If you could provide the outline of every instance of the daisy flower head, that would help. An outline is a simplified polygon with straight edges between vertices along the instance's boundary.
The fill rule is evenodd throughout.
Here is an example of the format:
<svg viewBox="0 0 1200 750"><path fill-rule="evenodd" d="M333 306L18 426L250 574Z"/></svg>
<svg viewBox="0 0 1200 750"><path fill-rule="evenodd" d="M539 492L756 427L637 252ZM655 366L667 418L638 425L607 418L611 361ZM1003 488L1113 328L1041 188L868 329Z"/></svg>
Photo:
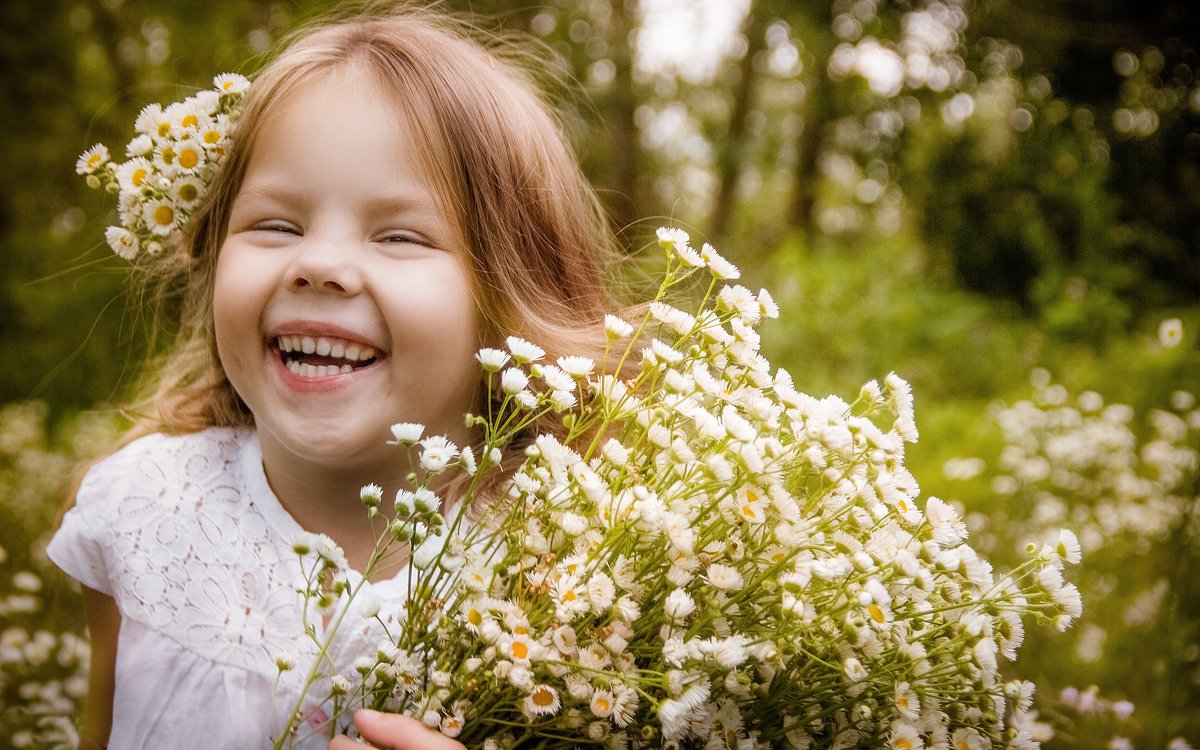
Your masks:
<svg viewBox="0 0 1200 750"><path fill-rule="evenodd" d="M761 288L755 299L759 305L762 317L773 319L779 318L779 308L773 297L767 289Z"/></svg>
<svg viewBox="0 0 1200 750"><path fill-rule="evenodd" d="M1079 563L1082 555L1080 542L1075 534L1068 529L1061 529L1058 534L1057 542L1054 548L1056 555L1068 563L1075 564Z"/></svg>
<svg viewBox="0 0 1200 750"><path fill-rule="evenodd" d="M145 157L135 157L117 167L116 173L117 183L121 191L135 194L140 192L146 182L152 175L151 163Z"/></svg>
<svg viewBox="0 0 1200 750"><path fill-rule="evenodd" d="M1157 335L1160 345L1165 348L1173 348L1179 345L1183 338L1183 327L1181 319L1177 318L1169 318L1162 321L1159 326Z"/></svg>
<svg viewBox="0 0 1200 750"><path fill-rule="evenodd" d="M76 162L75 168L77 173L81 175L87 175L95 173L99 168L109 162L110 156L108 149L102 144L95 144L80 155Z"/></svg>
<svg viewBox="0 0 1200 750"><path fill-rule="evenodd" d="M537 361L545 356L545 351L540 347L527 340L517 336L509 336L506 340L507 345L515 360L520 363L525 364Z"/></svg>
<svg viewBox="0 0 1200 750"><path fill-rule="evenodd" d="M176 227L177 219L177 209L170 201L158 199L147 202L143 208L143 219L154 235L162 237L170 235Z"/></svg>
<svg viewBox="0 0 1200 750"><path fill-rule="evenodd" d="M528 376L523 372L516 368L508 368L501 374L501 389L507 394L514 395L524 391L529 382Z"/></svg>
<svg viewBox="0 0 1200 750"><path fill-rule="evenodd" d="M703 267L704 261L700 254L690 246L690 237L683 229L669 227L662 227L657 230L656 234L660 246L683 262L687 266L694 268Z"/></svg>
<svg viewBox="0 0 1200 750"><path fill-rule="evenodd" d="M734 567L720 563L711 563L708 568L705 575L708 580L714 587L726 591L733 591L740 590L744 585L744 580L740 572Z"/></svg>
<svg viewBox="0 0 1200 750"><path fill-rule="evenodd" d="M199 179L191 175L184 175L174 181L168 191L170 196L175 203L181 207L190 209L197 205L204 192L204 185Z"/></svg>
<svg viewBox="0 0 1200 750"><path fill-rule="evenodd" d="M135 132L153 137L164 137L170 133L170 122L161 105L157 103L150 103L141 110L135 121Z"/></svg>
<svg viewBox="0 0 1200 750"><path fill-rule="evenodd" d="M558 692L553 687L543 684L536 684L522 703L522 709L526 716L531 717L552 715L558 712L561 702Z"/></svg>
<svg viewBox="0 0 1200 750"><path fill-rule="evenodd" d="M898 721L892 727L888 746L889 750L920 750L924 749L924 743L916 727L906 722Z"/></svg>
<svg viewBox="0 0 1200 750"><path fill-rule="evenodd" d="M740 285L724 286L718 294L718 307L739 316L745 321L751 323L757 323L762 315L762 308L758 300L750 290Z"/></svg>
<svg viewBox="0 0 1200 750"><path fill-rule="evenodd" d="M573 355L558 358L557 363L560 369L573 377L584 377L591 374L595 367L595 363L592 359L581 356Z"/></svg>
<svg viewBox="0 0 1200 750"><path fill-rule="evenodd" d="M498 349L485 347L479 350L475 355L476 360L480 363L484 370L488 372L497 372L509 361L510 356L507 352Z"/></svg>
<svg viewBox="0 0 1200 750"><path fill-rule="evenodd" d="M191 141L178 144L175 148L175 161L181 171L188 174L193 174L205 165L207 157L201 144Z"/></svg>
<svg viewBox="0 0 1200 750"><path fill-rule="evenodd" d="M376 484L372 483L363 486L360 490L360 500L369 507L375 507L379 506L382 500L382 488Z"/></svg>
<svg viewBox="0 0 1200 750"><path fill-rule="evenodd" d="M609 340L617 340L625 338L629 336L634 332L634 326L623 319L611 314L605 314L604 324L606 335Z"/></svg>
<svg viewBox="0 0 1200 750"><path fill-rule="evenodd" d="M420 465L427 471L434 473L444 470L448 464L458 456L459 451L458 447L444 436L438 435L420 441L421 448Z"/></svg>
<svg viewBox="0 0 1200 750"><path fill-rule="evenodd" d="M740 278L740 269L735 265L726 259L709 243L704 243L701 249L700 254L713 276L720 280L735 280Z"/></svg>
<svg viewBox="0 0 1200 750"><path fill-rule="evenodd" d="M223 73L214 77L213 82L214 88L218 91L224 94L243 94L250 88L250 81L244 76L234 73Z"/></svg>
<svg viewBox="0 0 1200 750"><path fill-rule="evenodd" d="M106 230L105 235L106 241L110 248L120 257L129 261L133 260L140 248L138 239L134 234L124 227L110 226Z"/></svg>
<svg viewBox="0 0 1200 750"><path fill-rule="evenodd" d="M612 714L614 706L614 696L610 691L604 690L595 690L592 694L589 704L589 708L593 715L599 718L607 718Z"/></svg>
<svg viewBox="0 0 1200 750"><path fill-rule="evenodd" d="M425 428L423 424L417 423L402 422L393 424L390 429L394 439L397 444L414 444L419 441Z"/></svg>

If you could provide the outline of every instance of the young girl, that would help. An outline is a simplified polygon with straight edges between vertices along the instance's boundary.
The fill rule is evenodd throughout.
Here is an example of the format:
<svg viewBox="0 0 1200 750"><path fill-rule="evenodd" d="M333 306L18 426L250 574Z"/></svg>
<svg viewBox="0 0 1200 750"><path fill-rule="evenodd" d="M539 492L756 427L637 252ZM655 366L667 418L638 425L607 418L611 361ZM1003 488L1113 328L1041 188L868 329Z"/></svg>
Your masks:
<svg viewBox="0 0 1200 750"><path fill-rule="evenodd" d="M377 536L359 500L359 487L372 481L392 493L404 486L409 463L387 440L392 422L418 422L463 446L475 441L462 416L480 407L481 375L472 353L513 333L534 341L552 354L581 351L600 336L605 302L599 270L612 245L604 220L552 113L521 66L440 16L409 11L325 23L303 33L259 73L245 98L232 144L190 226L186 249L156 258L167 286L186 284L179 338L123 447L90 468L47 553L82 584L93 654L83 747L260 748L271 744L300 693L302 668L281 672L279 663L306 666L316 653L301 623L300 572L292 542L302 530L326 534L343 549L351 570L362 570ZM364 712L357 722L365 738L392 747L445 747L457 744L410 720ZM338 667L379 642L381 628L341 631L331 654ZM385 604L405 597L403 566L396 562L368 584ZM325 747L323 710L306 704L302 747Z"/></svg>

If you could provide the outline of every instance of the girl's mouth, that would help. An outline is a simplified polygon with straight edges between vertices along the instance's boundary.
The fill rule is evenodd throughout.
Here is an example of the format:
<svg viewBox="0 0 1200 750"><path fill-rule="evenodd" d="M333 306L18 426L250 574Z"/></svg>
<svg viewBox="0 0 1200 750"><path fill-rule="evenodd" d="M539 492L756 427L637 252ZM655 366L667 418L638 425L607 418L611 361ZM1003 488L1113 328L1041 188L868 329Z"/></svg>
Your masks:
<svg viewBox="0 0 1200 750"><path fill-rule="evenodd" d="M303 378L319 378L348 373L369 366L378 360L380 356L376 349L370 346L334 337L285 334L275 338L272 345L286 368L293 373Z"/></svg>

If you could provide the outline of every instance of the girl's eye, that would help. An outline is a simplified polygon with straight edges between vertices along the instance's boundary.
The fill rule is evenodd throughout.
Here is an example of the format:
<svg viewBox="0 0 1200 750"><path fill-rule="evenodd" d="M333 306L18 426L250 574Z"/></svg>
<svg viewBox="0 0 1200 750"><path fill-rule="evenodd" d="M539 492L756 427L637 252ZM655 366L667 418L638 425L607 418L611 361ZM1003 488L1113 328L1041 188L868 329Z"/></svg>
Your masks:
<svg viewBox="0 0 1200 750"><path fill-rule="evenodd" d="M286 222L275 220L270 220L256 223L252 228L253 231L275 232L299 235L300 233L299 229L293 225Z"/></svg>
<svg viewBox="0 0 1200 750"><path fill-rule="evenodd" d="M395 232L389 232L382 236L381 241L390 244L413 244L425 246L431 246L430 241L423 236L417 233L409 231L399 231Z"/></svg>

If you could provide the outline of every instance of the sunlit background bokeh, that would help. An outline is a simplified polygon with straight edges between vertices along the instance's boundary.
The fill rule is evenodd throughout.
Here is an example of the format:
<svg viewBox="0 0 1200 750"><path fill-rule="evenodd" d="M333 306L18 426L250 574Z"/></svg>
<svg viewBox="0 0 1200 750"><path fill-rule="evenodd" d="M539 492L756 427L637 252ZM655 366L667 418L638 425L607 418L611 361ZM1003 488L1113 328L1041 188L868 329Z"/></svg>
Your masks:
<svg viewBox="0 0 1200 750"><path fill-rule="evenodd" d="M1197 8L1186 0L545 0L539 3L451 0L442 7L477 12L485 29L526 32L562 60L564 122L632 257L663 223L681 226L741 265L747 285L770 287L784 311L764 331L765 350L807 393L854 396L863 382L895 370L913 383L921 438L907 462L924 491L963 506L976 547L1001 568L1061 525L1077 531L1085 559L1074 575L1086 603L1083 617L1064 633L1033 624L1012 672L1038 682L1039 731L1047 748L1200 748L1200 354L1200 67ZM69 742L87 660L76 593L41 554L74 464L103 450L150 347L147 315L102 237L113 207L73 173L75 155L98 140L119 152L142 105L181 98L226 70L249 73L281 34L332 3L251 1L21 0L0 5L0 254L0 713L0 746L50 747ZM617 275L636 291L636 258Z"/></svg>

